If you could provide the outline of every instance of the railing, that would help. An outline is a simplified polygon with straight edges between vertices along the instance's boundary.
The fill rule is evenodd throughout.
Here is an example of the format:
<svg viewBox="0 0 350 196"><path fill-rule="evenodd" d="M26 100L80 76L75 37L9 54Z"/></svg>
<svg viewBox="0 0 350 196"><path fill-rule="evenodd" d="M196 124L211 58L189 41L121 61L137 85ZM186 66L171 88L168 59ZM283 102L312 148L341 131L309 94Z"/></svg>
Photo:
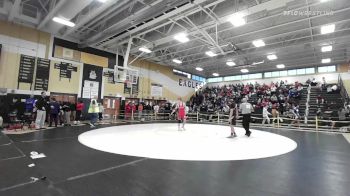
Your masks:
<svg viewBox="0 0 350 196"><path fill-rule="evenodd" d="M348 103L350 100L349 101L349 96L346 88L340 74L338 76L338 85L340 88L340 94L342 98L344 103L347 104L348 104Z"/></svg>
<svg viewBox="0 0 350 196"><path fill-rule="evenodd" d="M305 121L304 123L307 123L309 112L309 105L310 99L311 89L311 85L310 83L307 89L307 100L305 105L306 105L305 114L305 118L304 122Z"/></svg>
<svg viewBox="0 0 350 196"><path fill-rule="evenodd" d="M278 116L275 118L270 117L270 125L265 124L264 126L268 126L271 128L281 128L296 129L305 130L320 131L343 132L350 132L350 119L347 121L339 121L338 118L329 116L322 117L322 118L314 116L309 116L306 122L301 119L294 119L287 116L291 115L287 112L287 115ZM170 115L172 111L163 111L156 114L152 111L143 111L140 115L137 111L125 114L122 110L119 117L119 120L130 122L176 122L176 115ZM187 114L187 121L194 123L208 123L213 124L228 125L228 121L229 117L228 113L216 112L191 112ZM262 127L262 114L254 114L253 112L251 125L257 127ZM238 122L237 126L240 126L240 124L242 117L241 115L237 121Z"/></svg>

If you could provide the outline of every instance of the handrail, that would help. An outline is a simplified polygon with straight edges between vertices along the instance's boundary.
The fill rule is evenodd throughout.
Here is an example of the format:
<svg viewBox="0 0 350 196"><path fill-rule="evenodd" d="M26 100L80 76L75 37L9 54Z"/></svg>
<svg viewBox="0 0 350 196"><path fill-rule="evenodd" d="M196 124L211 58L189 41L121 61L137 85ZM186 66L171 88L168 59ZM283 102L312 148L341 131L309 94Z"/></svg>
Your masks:
<svg viewBox="0 0 350 196"><path fill-rule="evenodd" d="M309 109L310 105L309 104L310 100L311 88L311 84L309 84L307 91L307 100L305 106L306 104L305 113L305 123L307 123L309 113Z"/></svg>
<svg viewBox="0 0 350 196"><path fill-rule="evenodd" d="M338 78L338 85L340 88L340 94L344 102L344 104L348 104L349 100L350 102L349 97L349 95L342 79L341 75L339 73Z"/></svg>
<svg viewBox="0 0 350 196"><path fill-rule="evenodd" d="M337 117L328 117L325 119L316 118L316 116L309 116L307 123L302 123L302 119L298 120L297 119L289 118L287 114L283 116L277 116L277 118L271 118L272 127L282 128L284 127L293 128L292 126L296 127L293 122L298 122L298 128L303 127L303 129L310 129L318 131L322 131L343 132L349 132L350 128L350 120L344 121L339 121ZM191 122L212 123L223 125L228 124L229 118L229 113L219 112L191 112L187 114L187 121ZM166 113L158 113L156 117L152 111L143 114L141 120L137 116L137 112L135 112L135 120L143 121L147 121L151 122L155 120L158 121L167 121L176 120L176 116L170 116L170 111L166 111ZM256 114L252 113L252 126L260 126L263 119L262 114ZM133 117L129 115L125 115L124 111L121 111L119 116L126 120L132 120L133 122ZM237 120L237 122L242 122L242 115L240 115ZM277 124L273 121L277 120ZM339 127L335 127L336 124Z"/></svg>

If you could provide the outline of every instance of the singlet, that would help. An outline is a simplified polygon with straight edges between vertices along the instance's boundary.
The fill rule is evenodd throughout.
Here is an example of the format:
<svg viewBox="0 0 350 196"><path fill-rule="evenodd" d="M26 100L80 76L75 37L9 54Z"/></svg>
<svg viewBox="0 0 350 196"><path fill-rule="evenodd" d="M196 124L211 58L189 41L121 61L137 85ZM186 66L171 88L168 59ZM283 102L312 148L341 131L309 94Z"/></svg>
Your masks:
<svg viewBox="0 0 350 196"><path fill-rule="evenodd" d="M186 110L184 103L183 102L179 102L178 105L178 116L180 117L184 117L185 115L185 108Z"/></svg>

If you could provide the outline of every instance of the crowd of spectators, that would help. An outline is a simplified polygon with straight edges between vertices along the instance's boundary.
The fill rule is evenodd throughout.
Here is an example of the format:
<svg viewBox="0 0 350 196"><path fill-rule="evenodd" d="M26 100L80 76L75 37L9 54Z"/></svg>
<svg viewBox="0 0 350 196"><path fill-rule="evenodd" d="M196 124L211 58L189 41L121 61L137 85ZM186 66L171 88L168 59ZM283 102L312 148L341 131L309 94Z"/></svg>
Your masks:
<svg viewBox="0 0 350 196"><path fill-rule="evenodd" d="M197 91L195 95L190 98L190 110L193 112L206 112L210 113L215 112L221 112L228 113L230 103L239 103L244 97L248 98L249 102L253 104L256 113L262 113L262 108L266 106L269 110L276 109L282 114L296 108L297 110L301 98L303 86L298 81L293 84L288 84L286 80L274 83L266 84L253 83L245 84L242 83L219 86L209 86L199 91Z"/></svg>

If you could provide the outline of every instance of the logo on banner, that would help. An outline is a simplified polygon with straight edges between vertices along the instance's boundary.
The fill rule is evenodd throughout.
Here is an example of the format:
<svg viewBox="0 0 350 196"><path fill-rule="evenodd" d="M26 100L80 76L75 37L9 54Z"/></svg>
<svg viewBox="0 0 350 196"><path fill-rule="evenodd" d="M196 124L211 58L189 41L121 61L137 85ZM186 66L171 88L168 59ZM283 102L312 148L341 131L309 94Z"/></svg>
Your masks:
<svg viewBox="0 0 350 196"><path fill-rule="evenodd" d="M93 70L91 70L89 76L90 79L96 80L97 76L96 72Z"/></svg>

